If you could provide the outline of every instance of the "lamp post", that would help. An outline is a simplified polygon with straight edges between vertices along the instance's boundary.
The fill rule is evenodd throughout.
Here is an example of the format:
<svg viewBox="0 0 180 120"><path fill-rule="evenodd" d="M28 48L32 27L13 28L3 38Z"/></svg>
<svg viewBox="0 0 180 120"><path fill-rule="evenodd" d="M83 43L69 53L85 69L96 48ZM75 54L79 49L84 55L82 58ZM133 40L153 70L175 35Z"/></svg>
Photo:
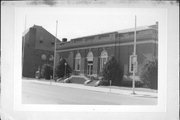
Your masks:
<svg viewBox="0 0 180 120"><path fill-rule="evenodd" d="M110 93L111 91L111 87L112 81L110 79Z"/></svg>
<svg viewBox="0 0 180 120"><path fill-rule="evenodd" d="M55 70L56 56L56 47L57 35L58 21L56 21L56 35L54 43L54 56L53 61L54 59L53 68L53 78L55 81Z"/></svg>
<svg viewBox="0 0 180 120"><path fill-rule="evenodd" d="M66 69L67 63L65 61L65 78L66 76Z"/></svg>
<svg viewBox="0 0 180 120"><path fill-rule="evenodd" d="M137 63L136 47L136 15L135 17L135 24L134 37L134 46L133 59L133 86L132 84L133 93L131 94L135 94L135 74L137 66L136 62Z"/></svg>

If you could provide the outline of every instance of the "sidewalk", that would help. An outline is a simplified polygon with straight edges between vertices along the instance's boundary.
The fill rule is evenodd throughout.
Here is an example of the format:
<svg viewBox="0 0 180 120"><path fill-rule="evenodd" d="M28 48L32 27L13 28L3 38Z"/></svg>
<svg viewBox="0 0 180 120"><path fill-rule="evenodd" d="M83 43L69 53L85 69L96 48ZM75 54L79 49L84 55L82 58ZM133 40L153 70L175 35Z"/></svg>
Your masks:
<svg viewBox="0 0 180 120"><path fill-rule="evenodd" d="M30 80L23 80L23 81L40 83L50 85L60 86L65 87L69 87L74 88L83 89L99 92L112 93L116 94L129 95L139 97L148 97L157 98L158 93L156 91L152 90L143 90L143 88L135 88L135 93L137 94L132 94L132 89L130 88L125 87L111 86L112 87L108 86L98 86L100 87L87 86L83 84L79 84L67 83L62 83L56 82L53 80L47 80L39 79L41 80L32 79Z"/></svg>

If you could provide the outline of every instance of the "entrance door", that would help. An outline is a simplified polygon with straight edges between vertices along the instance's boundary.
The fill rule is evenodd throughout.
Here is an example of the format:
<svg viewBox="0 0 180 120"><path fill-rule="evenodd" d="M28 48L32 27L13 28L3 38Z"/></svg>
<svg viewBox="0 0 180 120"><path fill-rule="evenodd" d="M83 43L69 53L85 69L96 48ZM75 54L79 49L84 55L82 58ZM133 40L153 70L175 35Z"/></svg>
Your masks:
<svg viewBox="0 0 180 120"><path fill-rule="evenodd" d="M87 56L87 75L92 75L93 73L93 53L90 51Z"/></svg>
<svg viewBox="0 0 180 120"><path fill-rule="evenodd" d="M88 75L92 75L93 73L93 61L88 61L87 72Z"/></svg>

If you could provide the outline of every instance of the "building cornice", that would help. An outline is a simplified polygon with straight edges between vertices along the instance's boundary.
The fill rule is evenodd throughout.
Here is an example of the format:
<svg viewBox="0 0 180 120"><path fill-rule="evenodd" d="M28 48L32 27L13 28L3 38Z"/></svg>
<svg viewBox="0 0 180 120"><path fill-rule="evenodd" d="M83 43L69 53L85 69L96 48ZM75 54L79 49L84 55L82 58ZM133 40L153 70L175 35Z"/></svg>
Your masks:
<svg viewBox="0 0 180 120"><path fill-rule="evenodd" d="M132 42L120 43L115 43L117 44L113 43L109 44L97 45L98 44L91 46L86 46L73 48L69 48L65 49L57 50L57 52L63 52L76 50L85 49L100 48L107 47L122 46L132 45L135 43L131 41ZM151 39L152 40L140 41L139 41L136 43L137 45L142 44L148 44L149 43L158 44L158 41L153 40Z"/></svg>

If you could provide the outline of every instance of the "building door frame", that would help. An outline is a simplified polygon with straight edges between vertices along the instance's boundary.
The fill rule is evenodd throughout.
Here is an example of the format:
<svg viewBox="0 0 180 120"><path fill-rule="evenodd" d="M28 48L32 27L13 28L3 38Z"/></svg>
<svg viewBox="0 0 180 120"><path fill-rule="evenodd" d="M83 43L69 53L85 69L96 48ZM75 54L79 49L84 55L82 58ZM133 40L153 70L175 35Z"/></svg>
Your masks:
<svg viewBox="0 0 180 120"><path fill-rule="evenodd" d="M92 75L93 73L93 61L88 61L87 68L87 75Z"/></svg>
<svg viewBox="0 0 180 120"><path fill-rule="evenodd" d="M87 56L87 75L89 75L89 76L93 74L93 54L90 50Z"/></svg>

